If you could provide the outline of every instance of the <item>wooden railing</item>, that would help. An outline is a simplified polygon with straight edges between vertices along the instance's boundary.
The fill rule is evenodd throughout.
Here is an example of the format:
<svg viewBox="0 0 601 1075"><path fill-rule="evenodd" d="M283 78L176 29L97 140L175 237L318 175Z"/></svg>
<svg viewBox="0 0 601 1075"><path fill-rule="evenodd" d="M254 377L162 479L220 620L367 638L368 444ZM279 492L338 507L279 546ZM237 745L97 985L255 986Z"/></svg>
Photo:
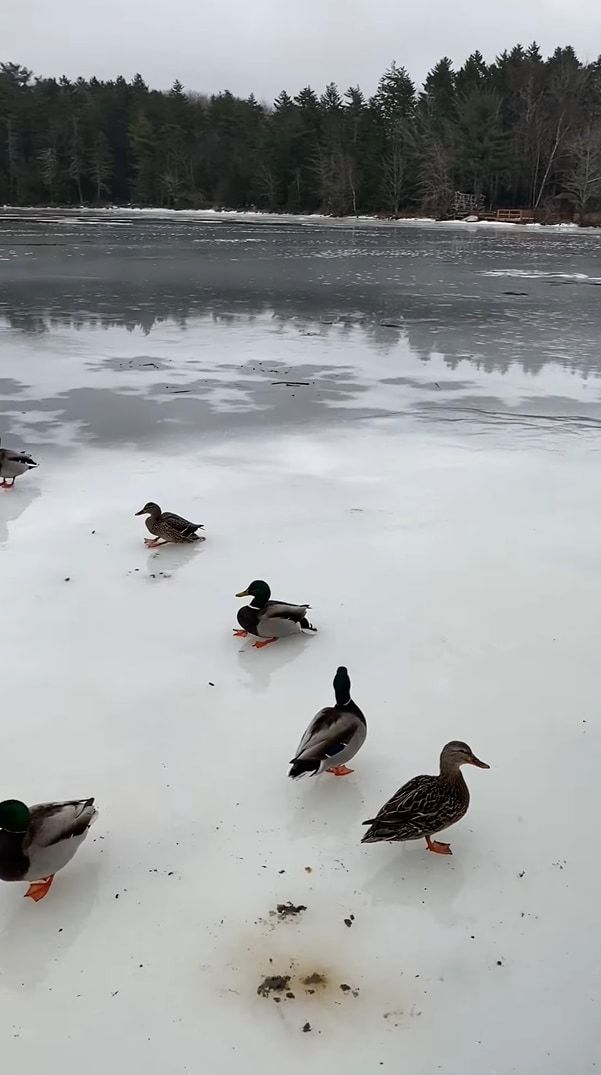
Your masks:
<svg viewBox="0 0 601 1075"><path fill-rule="evenodd" d="M526 224L534 222L535 217L533 209L524 209L506 208L497 210L496 217L497 221Z"/></svg>

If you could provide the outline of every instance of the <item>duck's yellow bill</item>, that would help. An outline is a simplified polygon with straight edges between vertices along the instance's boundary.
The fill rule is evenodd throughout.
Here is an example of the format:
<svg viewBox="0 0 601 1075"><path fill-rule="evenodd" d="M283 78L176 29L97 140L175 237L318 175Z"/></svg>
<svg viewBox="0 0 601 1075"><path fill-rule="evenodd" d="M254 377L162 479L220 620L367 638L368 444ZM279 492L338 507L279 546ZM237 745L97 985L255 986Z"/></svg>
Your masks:
<svg viewBox="0 0 601 1075"><path fill-rule="evenodd" d="M248 590L247 590L234 594L238 598L242 598L250 595Z"/></svg>

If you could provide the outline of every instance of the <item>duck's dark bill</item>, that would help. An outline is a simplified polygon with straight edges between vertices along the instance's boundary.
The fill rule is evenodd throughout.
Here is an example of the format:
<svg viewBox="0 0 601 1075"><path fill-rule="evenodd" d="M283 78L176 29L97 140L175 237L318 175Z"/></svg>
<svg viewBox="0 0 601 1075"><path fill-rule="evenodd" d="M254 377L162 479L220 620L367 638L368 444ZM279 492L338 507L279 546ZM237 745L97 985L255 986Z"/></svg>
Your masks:
<svg viewBox="0 0 601 1075"><path fill-rule="evenodd" d="M250 591L246 590L235 594L236 597L239 598L249 596L249 592Z"/></svg>
<svg viewBox="0 0 601 1075"><path fill-rule="evenodd" d="M484 762L479 759L474 755L472 755L470 763L480 768L485 769L490 769L490 765Z"/></svg>
<svg viewBox="0 0 601 1075"><path fill-rule="evenodd" d="M135 516L140 516L144 514L144 509L141 510L135 513Z"/></svg>

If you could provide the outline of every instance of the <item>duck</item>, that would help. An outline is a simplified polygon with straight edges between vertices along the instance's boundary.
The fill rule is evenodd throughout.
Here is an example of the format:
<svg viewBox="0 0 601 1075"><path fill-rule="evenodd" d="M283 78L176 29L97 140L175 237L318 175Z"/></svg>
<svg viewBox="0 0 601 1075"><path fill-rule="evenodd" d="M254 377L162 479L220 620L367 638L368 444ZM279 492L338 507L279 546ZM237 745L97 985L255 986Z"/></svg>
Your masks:
<svg viewBox="0 0 601 1075"><path fill-rule="evenodd" d="M147 528L154 537L150 539L146 538L145 543L148 548L156 548L168 543L190 543L207 540L203 535L198 535L196 531L204 528L203 524L195 524L177 514L169 512L162 512L158 504L149 501L141 510L135 513L136 516L148 515L145 524Z"/></svg>
<svg viewBox="0 0 601 1075"><path fill-rule="evenodd" d="M337 670L333 682L335 705L322 708L314 717L303 735L291 764L288 776L294 779L306 774L317 775L325 771L338 777L349 775L354 771L345 764L356 755L366 739L367 733L366 719L362 711L351 698L351 683L347 668L341 665Z"/></svg>
<svg viewBox="0 0 601 1075"><path fill-rule="evenodd" d="M253 580L246 589L236 594L237 598L252 596L251 604L238 610L237 619L241 629L234 629L234 636L245 638L250 634L262 640L253 643L255 648L260 649L278 640L278 638L305 631L317 632L317 629L307 620L306 613L311 606L307 604L297 605L284 602L271 600L271 589L265 580Z"/></svg>
<svg viewBox="0 0 601 1075"><path fill-rule="evenodd" d="M441 753L439 776L425 775L416 776L405 784L388 800L375 817L364 822L369 828L361 842L368 843L425 839L428 850L437 854L452 855L450 844L432 839L433 834L443 831L458 822L465 814L469 806L470 798L469 790L461 772L461 766L467 764L483 769L490 769L489 765L476 757L468 744L462 741L451 741L444 746Z"/></svg>
<svg viewBox="0 0 601 1075"><path fill-rule="evenodd" d="M4 449L0 447L0 479L1 477L0 487L6 490L13 489L16 478L38 466L34 459L27 453L17 452L8 449Z"/></svg>
<svg viewBox="0 0 601 1075"><path fill-rule="evenodd" d="M70 861L85 838L98 813L93 797L88 799L43 803L29 807L19 800L9 799L0 803L0 881L31 881L25 896L37 902L46 896L52 884L55 874Z"/></svg>

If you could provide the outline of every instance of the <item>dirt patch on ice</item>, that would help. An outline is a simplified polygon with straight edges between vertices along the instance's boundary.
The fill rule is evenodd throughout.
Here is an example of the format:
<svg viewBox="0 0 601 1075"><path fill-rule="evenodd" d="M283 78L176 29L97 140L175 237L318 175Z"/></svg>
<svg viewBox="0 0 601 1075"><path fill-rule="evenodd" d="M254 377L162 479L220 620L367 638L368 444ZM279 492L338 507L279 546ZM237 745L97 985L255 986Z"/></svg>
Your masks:
<svg viewBox="0 0 601 1075"><path fill-rule="evenodd" d="M337 1004L342 1003L340 995L358 998L359 990L345 983L337 982L330 973L320 969L313 969L308 973L291 962L288 974L272 974L263 978L257 988L257 995L267 999L273 999L276 1003L280 1003L284 1000L295 1000L299 998L330 998Z"/></svg>
<svg viewBox="0 0 601 1075"><path fill-rule="evenodd" d="M273 916L277 916L278 920L283 921L297 917L307 910L306 905L300 904L296 905L289 901L290 902L277 904L276 910L269 913Z"/></svg>
<svg viewBox="0 0 601 1075"><path fill-rule="evenodd" d="M259 985L257 989L257 994L265 998L271 997L278 1002L281 1000L281 994L287 992L290 981L290 975L271 975L265 977Z"/></svg>

